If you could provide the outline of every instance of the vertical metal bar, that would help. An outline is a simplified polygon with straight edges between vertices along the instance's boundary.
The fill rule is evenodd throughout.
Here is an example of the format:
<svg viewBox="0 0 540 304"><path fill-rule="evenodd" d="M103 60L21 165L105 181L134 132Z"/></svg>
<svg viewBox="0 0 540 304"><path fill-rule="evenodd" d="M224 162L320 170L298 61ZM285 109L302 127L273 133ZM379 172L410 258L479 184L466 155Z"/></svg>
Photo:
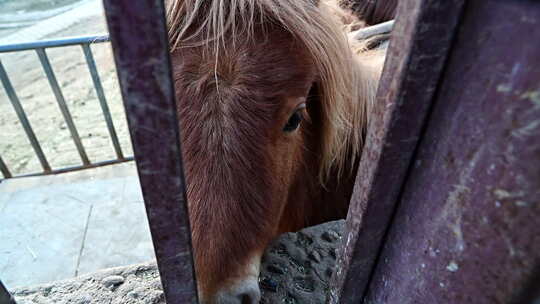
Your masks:
<svg viewBox="0 0 540 304"><path fill-rule="evenodd" d="M95 62L90 45L85 43L86 44L81 44L86 60L93 82L96 92L107 126L118 160L124 159L124 157L117 135L104 92L98 72L96 66Z"/></svg>
<svg viewBox="0 0 540 304"><path fill-rule="evenodd" d="M16 302L14 298L5 287L1 281L0 282L0 304L16 304Z"/></svg>
<svg viewBox="0 0 540 304"><path fill-rule="evenodd" d="M346 223L344 237L346 244L339 250L336 271L331 280L330 303L360 303L364 297L382 247L387 230L397 206L422 130L431 107L432 101L460 17L464 0L439 1L435 0L413 0L399 2L396 22L393 30L385 66L379 87L377 101L371 116L367 139L360 163Z"/></svg>
<svg viewBox="0 0 540 304"><path fill-rule="evenodd" d="M415 158L415 164L409 174L398 210L394 218L364 303L464 303L487 304L497 303L522 304L538 303L540 292L540 29L540 1L468 1L442 77L433 108ZM424 87L420 81L415 85L420 91ZM425 40L436 38L435 33Z"/></svg>
<svg viewBox="0 0 540 304"><path fill-rule="evenodd" d="M7 94L22 126L38 158L45 173L51 172L51 168L43 152L39 142L37 139L28 119L25 112L13 87L5 69L1 61L0 62L0 79Z"/></svg>
<svg viewBox="0 0 540 304"><path fill-rule="evenodd" d="M167 304L194 303L198 302L191 243L191 235L188 214L177 115L177 109L171 73L163 1L147 0L134 1L130 0L105 0L104 5L125 107L142 189L155 251Z"/></svg>
<svg viewBox="0 0 540 304"><path fill-rule="evenodd" d="M71 134L73 140L84 165L89 165L90 163L87 155L82 143L75 125L72 118L57 80L46 53L44 48L40 48L35 50L36 51L49 82L57 101L65 121Z"/></svg>
<svg viewBox="0 0 540 304"><path fill-rule="evenodd" d="M5 178L11 178L12 176L12 175L9 170L7 166L3 160L1 156L0 157L0 170Z"/></svg>

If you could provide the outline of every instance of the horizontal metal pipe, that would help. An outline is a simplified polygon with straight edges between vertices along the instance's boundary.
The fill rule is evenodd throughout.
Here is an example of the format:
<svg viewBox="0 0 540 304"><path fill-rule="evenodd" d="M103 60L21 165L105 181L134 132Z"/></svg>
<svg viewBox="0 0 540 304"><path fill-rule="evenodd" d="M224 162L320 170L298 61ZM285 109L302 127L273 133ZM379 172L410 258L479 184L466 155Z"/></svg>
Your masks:
<svg viewBox="0 0 540 304"><path fill-rule="evenodd" d="M116 164L118 164L134 160L134 157L124 157L126 158L100 162L92 163L88 165L84 165L68 167L60 169L53 170L49 172L45 173L44 172L40 173L32 173L10 177L14 179L17 178L32 177L37 176L52 175L65 173L100 167Z"/></svg>
<svg viewBox="0 0 540 304"><path fill-rule="evenodd" d="M109 36L105 34L104 35L75 37L59 39L38 41L20 43L4 45L0 45L0 53L20 51L39 49L69 46L84 44L102 43L110 41Z"/></svg>
<svg viewBox="0 0 540 304"><path fill-rule="evenodd" d="M47 56L45 50L41 48L36 50L51 87L55 96L63 116L82 161L84 165L89 165L90 162L82 144L81 140L68 108L61 90Z"/></svg>
<svg viewBox="0 0 540 304"><path fill-rule="evenodd" d="M389 33L391 32L394 26L395 21L394 20L390 20L390 21L363 28L353 32L349 33L349 37L350 37L356 40L363 40L367 38L382 34Z"/></svg>
<svg viewBox="0 0 540 304"><path fill-rule="evenodd" d="M115 151L118 159L122 159L124 158L119 140L116 132L111 114L106 99L99 75L97 69L93 55L89 44L81 44L86 60L94 85L96 92L106 123L113 145Z"/></svg>
<svg viewBox="0 0 540 304"><path fill-rule="evenodd" d="M48 162L37 138L33 130L25 112L6 72L1 61L0 62L0 79L7 94L22 126L40 162L42 167L45 172L51 171L51 168Z"/></svg>

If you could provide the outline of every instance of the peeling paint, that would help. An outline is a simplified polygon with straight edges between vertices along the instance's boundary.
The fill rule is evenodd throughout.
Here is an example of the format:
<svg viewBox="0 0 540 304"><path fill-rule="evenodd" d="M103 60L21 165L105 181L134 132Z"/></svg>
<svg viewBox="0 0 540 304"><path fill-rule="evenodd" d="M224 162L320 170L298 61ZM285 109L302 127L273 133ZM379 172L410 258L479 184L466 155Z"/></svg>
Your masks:
<svg viewBox="0 0 540 304"><path fill-rule="evenodd" d="M513 257L516 255L516 251L513 245L513 243L511 237L506 234L503 234L502 237L504 241L505 242L510 256Z"/></svg>
<svg viewBox="0 0 540 304"><path fill-rule="evenodd" d="M448 271L455 272L459 269L459 265L454 261L451 261L447 266L446 268Z"/></svg>
<svg viewBox="0 0 540 304"><path fill-rule="evenodd" d="M460 175L458 184L454 185L454 190L449 194L440 217L448 222L448 227L453 233L456 239L456 248L460 251L464 251L466 246L465 245L464 236L461 227L462 220L461 216L462 214L461 203L466 194L470 193L470 188L466 186L471 179L471 175L475 167L483 152L483 146L473 154L472 158L465 169Z"/></svg>
<svg viewBox="0 0 540 304"><path fill-rule="evenodd" d="M529 206L529 203L524 201L516 201L515 204L520 207L525 207Z"/></svg>
<svg viewBox="0 0 540 304"><path fill-rule="evenodd" d="M521 138L530 136L534 135L538 131L536 130L540 125L540 120L535 120L537 121L533 121L522 127L513 131L512 130L512 135L516 137Z"/></svg>
<svg viewBox="0 0 540 304"><path fill-rule="evenodd" d="M520 197L526 194L522 191L520 191L510 192L504 189L495 189L493 192L493 193L497 199L502 200Z"/></svg>
<svg viewBox="0 0 540 304"><path fill-rule="evenodd" d="M534 18L526 16L522 16L519 20L525 23L536 24L537 22L538 21Z"/></svg>
<svg viewBox="0 0 540 304"><path fill-rule="evenodd" d="M506 93L510 92L512 89L512 87L508 84L501 84L497 86L497 92Z"/></svg>
<svg viewBox="0 0 540 304"><path fill-rule="evenodd" d="M527 91L521 94L520 97L523 100L528 100L535 104L538 107L540 107L540 90L530 90L532 91Z"/></svg>

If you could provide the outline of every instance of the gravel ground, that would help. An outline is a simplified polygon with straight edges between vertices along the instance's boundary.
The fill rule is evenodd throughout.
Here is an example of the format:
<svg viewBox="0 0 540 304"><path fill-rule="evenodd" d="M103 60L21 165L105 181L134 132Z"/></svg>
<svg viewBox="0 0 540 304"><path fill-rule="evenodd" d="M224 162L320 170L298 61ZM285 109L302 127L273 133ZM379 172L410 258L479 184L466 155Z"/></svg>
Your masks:
<svg viewBox="0 0 540 304"><path fill-rule="evenodd" d="M263 258L261 269L260 284L262 291L262 298L261 303L310 304L325 304L328 288L328 282L335 265L335 251L341 242L341 234L345 221L336 221L304 229L296 233L287 233L282 235L269 246ZM33 287L15 289L14 294L18 304L42 303L77 304L161 304L165 303L161 284L155 263L151 262L144 264L110 269L90 275L83 276L73 280L69 280Z"/></svg>

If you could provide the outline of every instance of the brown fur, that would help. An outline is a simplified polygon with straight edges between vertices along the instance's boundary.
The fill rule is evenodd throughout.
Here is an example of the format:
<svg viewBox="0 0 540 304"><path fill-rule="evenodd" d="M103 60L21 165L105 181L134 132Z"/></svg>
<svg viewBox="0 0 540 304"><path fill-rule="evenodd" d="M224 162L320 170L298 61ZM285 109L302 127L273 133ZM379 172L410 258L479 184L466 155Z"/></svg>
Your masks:
<svg viewBox="0 0 540 304"><path fill-rule="evenodd" d="M281 232L297 230L308 225L345 216L354 177L348 173L353 171L361 146L362 131L367 121L367 113L373 100L378 70L353 58L344 36L333 29L339 26L322 18L332 18L307 0L287 13L271 11L272 7L293 3L282 0L231 0L230 7L221 8L222 1L178 1L169 4L169 19L173 72L177 97L187 184L187 192L199 291L203 300L211 301L215 293L231 285L251 271L245 267L255 257L259 257L270 240ZM304 101L307 105L304 121L296 131L288 133L282 131L292 113ZM305 16L294 16L294 9L307 11ZM309 29L292 27L303 22ZM236 8L238 16L231 19ZM212 10L225 10L214 14Z"/></svg>

